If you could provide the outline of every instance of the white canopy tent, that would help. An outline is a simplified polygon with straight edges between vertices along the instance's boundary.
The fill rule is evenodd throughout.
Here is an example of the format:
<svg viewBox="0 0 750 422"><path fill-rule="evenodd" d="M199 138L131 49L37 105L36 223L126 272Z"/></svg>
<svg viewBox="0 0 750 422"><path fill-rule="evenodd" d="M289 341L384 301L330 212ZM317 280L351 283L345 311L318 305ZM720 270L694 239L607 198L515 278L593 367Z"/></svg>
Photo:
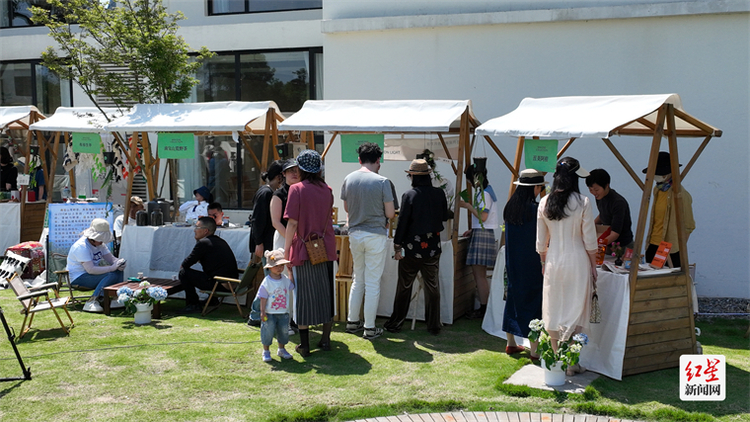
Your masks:
<svg viewBox="0 0 750 422"><path fill-rule="evenodd" d="M33 123L40 118L44 120L44 117L35 106L10 106L6 107L0 107L0 130L11 129L28 129L29 122ZM36 118L31 115L36 113Z"/></svg>
<svg viewBox="0 0 750 422"><path fill-rule="evenodd" d="M509 166L514 176L512 182L517 178L526 137L541 138L568 138L567 142L557 153L558 160L577 137L600 137L643 191L635 234L633 262L640 262L655 171L662 138L666 137L668 142L673 182L672 186L678 232L680 261L688 264L687 235L683 218L681 182L712 137L723 135L720 130L701 121L685 112L678 94L661 94L657 95L606 96L592 97L525 98L512 113L489 120L476 129L476 133L486 137L511 136L518 137L514 166ZM628 335L624 357L623 376L678 366L680 353L695 353L695 338L693 314L692 283L686 267L677 272L661 276L639 277L638 264L630 268L630 313ZM652 141L645 181L636 173L608 138L627 135L652 137ZM705 138L684 169L680 171L677 137L700 137ZM515 185L511 184L511 194Z"/></svg>
<svg viewBox="0 0 750 422"><path fill-rule="evenodd" d="M285 119L274 101L264 101L262 102L224 102L161 104L138 104L133 107L132 112L105 125L105 131L124 133L132 133L130 147L131 161L136 162L135 152L138 142L144 150L143 159L150 199L156 198L155 177L158 173L159 159L152 153L148 137L148 132L187 132L199 135L223 135L230 134L236 142L242 140L246 149L259 168L265 168L272 150L274 158L278 159L278 153L273 147L278 141L278 131L277 124ZM251 149L248 135L264 135L262 158L260 161ZM128 197L132 188L132 181L128 189Z"/></svg>

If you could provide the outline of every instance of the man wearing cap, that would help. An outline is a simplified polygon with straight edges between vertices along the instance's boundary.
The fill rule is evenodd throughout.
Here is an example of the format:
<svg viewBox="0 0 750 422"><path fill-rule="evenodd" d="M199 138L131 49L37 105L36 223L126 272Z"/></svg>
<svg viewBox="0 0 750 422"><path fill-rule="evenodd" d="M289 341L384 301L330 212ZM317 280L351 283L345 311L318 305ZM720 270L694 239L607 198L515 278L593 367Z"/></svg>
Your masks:
<svg viewBox="0 0 750 422"><path fill-rule="evenodd" d="M585 180L590 192L595 198L597 207L599 214L595 219L595 224L610 226L611 232L604 241L607 246L616 241L623 247L632 247L633 238L631 217L629 207L627 200L614 190L610 188L610 175L603 169L593 169Z"/></svg>
<svg viewBox="0 0 750 422"><path fill-rule="evenodd" d="M128 225L136 225L136 213L139 211L144 209L144 205L142 199L137 196L132 196L130 199L130 209L129 214ZM115 219L114 226L115 237L119 241L122 236L124 221L124 213Z"/></svg>
<svg viewBox="0 0 750 422"><path fill-rule="evenodd" d="M398 260L398 281L391 318L384 324L384 328L390 332L399 332L408 315L412 292L413 283L418 273L422 274L425 297L425 320L428 332L434 335L439 334L441 329L440 314L440 294L438 282L438 273L441 250L440 233L444 228L443 222L448 219L447 199L441 188L433 187L430 175L431 169L427 161L423 159L414 159L407 171L411 180L412 188L403 194L397 227L394 237L394 259Z"/></svg>
<svg viewBox="0 0 750 422"><path fill-rule="evenodd" d="M83 231L82 235L71 247L68 253L66 269L69 273L70 283L74 288L94 289L92 296L84 305L83 310L87 312L103 312L103 308L98 301L102 294L105 287L119 283L123 281L123 270L126 264L125 260L115 258L110 252L106 244L113 241L113 235L108 222L100 218L96 218L92 222L90 227Z"/></svg>
<svg viewBox="0 0 750 422"><path fill-rule="evenodd" d="M658 156L654 179L656 183L654 190L654 199L651 211L650 226L647 237L648 245L645 255L646 261L650 263L653 259L661 242L665 241L671 243L670 256L673 266L677 268L681 266L677 233L676 212L672 186L672 179L669 153L662 151ZM683 221L688 237L696 227L692 209L692 197L682 185L681 190L681 197L683 209ZM643 173L647 172L647 167Z"/></svg>
<svg viewBox="0 0 750 422"><path fill-rule="evenodd" d="M195 223L194 234L196 244L191 252L182 263L179 270L179 281L185 286L186 306L181 313L195 313L200 312L199 299L196 289L207 290L212 289L215 283L214 276L221 276L229 278L238 278L238 272L236 258L229 245L221 238L215 235L216 223L211 217L202 217ZM195 263L200 263L204 271L199 271L191 268ZM228 291L224 286L220 285L217 290Z"/></svg>
<svg viewBox="0 0 750 422"><path fill-rule="evenodd" d="M394 200L391 184L388 179L378 174L382 149L375 143L365 142L357 148L361 168L347 175L341 188L341 198L344 202L344 207L348 214L349 237L354 269L353 283L350 291L348 321L346 331L350 333L355 333L364 330L364 338L371 339L378 337L382 334L382 329L374 327L380 292L380 281L385 265L387 237L386 221L395 215ZM359 321L359 316L364 300L364 322Z"/></svg>

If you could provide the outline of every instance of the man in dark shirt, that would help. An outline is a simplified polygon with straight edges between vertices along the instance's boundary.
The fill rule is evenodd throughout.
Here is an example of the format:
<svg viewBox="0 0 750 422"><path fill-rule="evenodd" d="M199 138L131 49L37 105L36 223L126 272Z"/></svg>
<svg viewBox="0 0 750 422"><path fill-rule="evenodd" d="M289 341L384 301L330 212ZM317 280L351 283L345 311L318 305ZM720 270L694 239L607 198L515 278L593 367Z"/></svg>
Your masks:
<svg viewBox="0 0 750 422"><path fill-rule="evenodd" d="M188 256L182 263L179 272L179 280L184 285L187 305L181 313L195 313L200 312L199 299L196 289L209 290L214 286L213 276L221 276L231 278L238 278L238 272L236 258L228 244L221 238L215 235L216 223L211 217L200 217L195 227L195 233L196 245ZM189 268L199 262L203 266L203 272ZM229 291L224 286L220 285L217 290Z"/></svg>
<svg viewBox="0 0 750 422"><path fill-rule="evenodd" d="M594 195L599 213L595 220L595 224L610 225L611 232L604 241L608 246L613 242L619 242L620 246L625 247L631 247L633 241L632 224L629 207L627 200L610 187L611 176L603 169L594 169L586 179L586 183L589 188L590 193Z"/></svg>

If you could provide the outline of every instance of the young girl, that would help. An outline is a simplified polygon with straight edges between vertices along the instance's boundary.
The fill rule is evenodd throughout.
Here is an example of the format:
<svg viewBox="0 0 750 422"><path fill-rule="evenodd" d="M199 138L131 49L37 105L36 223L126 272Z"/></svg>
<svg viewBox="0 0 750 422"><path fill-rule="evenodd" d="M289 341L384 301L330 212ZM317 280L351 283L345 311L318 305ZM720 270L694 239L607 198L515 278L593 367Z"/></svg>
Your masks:
<svg viewBox="0 0 750 422"><path fill-rule="evenodd" d="M260 299L261 325L261 341L263 345L262 361L267 362L272 361L269 349L275 333L278 343L277 355L284 359L292 359L292 355L284 349L288 341L289 311L290 306L289 299L294 286L293 282L283 274L286 264L291 263L284 258L284 248L265 252L266 263L265 268L270 270L259 287L257 295Z"/></svg>

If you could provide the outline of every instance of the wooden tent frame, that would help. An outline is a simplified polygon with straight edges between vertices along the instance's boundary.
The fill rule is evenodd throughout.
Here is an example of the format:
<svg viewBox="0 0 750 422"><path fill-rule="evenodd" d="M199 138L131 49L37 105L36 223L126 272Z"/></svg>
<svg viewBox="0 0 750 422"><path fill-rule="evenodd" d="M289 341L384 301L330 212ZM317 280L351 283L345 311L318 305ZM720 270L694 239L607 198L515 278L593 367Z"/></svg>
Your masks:
<svg viewBox="0 0 750 422"><path fill-rule="evenodd" d="M429 134L435 134L439 139L447 158L451 159L451 166L456 178L456 190L460 192L460 187L464 182L470 194L473 187L468 181L464 181L464 168L471 159L471 153L474 142L474 131L481 124L472 114L470 106L468 104L459 119L460 124L457 128L451 127L447 132L429 131L405 131L396 129L387 131L332 131L331 137L326 144L321 156L324 160L337 136L344 134L370 134L374 133L393 134L408 134L412 135ZM472 309L474 304L473 299L475 285L471 268L465 265L468 248L468 242L459 243L459 224L454 223L448 229L453 247L454 286L464 285L464 289L457 293L460 297L460 301L454 301L453 310L454 320ZM453 158L442 135L452 135L459 134L458 157ZM308 148L313 149L313 131L302 131L301 138L307 140ZM459 219L461 209L456 199L453 208L455 221ZM471 216L467 211L467 215L470 226ZM324 127L320 131L327 131ZM455 158L457 164L452 163Z"/></svg>
<svg viewBox="0 0 750 422"><path fill-rule="evenodd" d="M680 355L696 353L695 325L692 295L692 283L687 266L689 262L682 196L682 181L703 151L712 137L720 137L723 132L706 124L667 102L658 108L655 125L642 117L613 129L603 141L642 191L642 195L635 234L633 262L640 262L646 234L645 232L656 168L662 137L667 138L673 184L673 199L676 215L680 259L683 264L680 272L645 277L639 276L639 265L632 265L629 273L630 295L630 309L626 345L623 366L623 375L631 375L679 366ZM635 171L609 139L613 134L631 136L652 136L645 182L641 180ZM488 135L483 136L501 157L512 174L509 196L514 192L524 149L525 136L518 137L515 158L513 164L503 157ZM681 173L680 171L677 137L705 138ZM557 153L559 160L576 138L569 139ZM680 129L675 125L675 116L688 123L692 127ZM641 123L645 128L627 128L634 122Z"/></svg>
<svg viewBox="0 0 750 422"><path fill-rule="evenodd" d="M276 112L273 107L268 107L265 118L265 128L261 131L254 131L250 125L252 121L247 122L243 132L239 132L239 137L245 149L259 168L266 168L269 162L270 151L275 160L279 159L278 152L274 146L278 143L278 123L284 120L283 116ZM147 183L148 196L149 201L156 198L158 173L161 161L151 149L148 139L148 132L134 130L128 142L127 155L130 166L131 175L136 167L134 163L138 163L137 152L139 144L143 151L143 166L142 171ZM263 147L261 160L260 161L251 148L249 136L263 134ZM231 135L232 131L181 131L177 130L170 133L192 133L197 136L214 135ZM174 160L170 159L167 163L169 167L170 181L172 188L176 188ZM128 224L130 209L130 202L126 201L123 224ZM133 179L132 175L128 180L127 198L132 197ZM179 208L179 204L175 204L175 210Z"/></svg>
<svg viewBox="0 0 750 422"><path fill-rule="evenodd" d="M43 230L44 218L47 204L52 195L48 194L48 201L40 207L35 204L29 204L27 200L27 187L19 188L20 201L21 223L20 241L23 242L25 238L36 241ZM30 155L33 131L28 127L36 122L47 118L35 106L31 106L27 122L25 117L8 123L4 128L10 130L26 130L26 142L22 150L25 159L24 174L29 171L31 154ZM43 137L39 138L37 134L37 142L40 149L39 154L45 180L48 181L49 179L45 157L46 145ZM39 230L31 229L27 229L31 225L37 226L33 223L40 223ZM31 234L24 235L24 228L26 228L26 232ZM33 211L30 207L34 207Z"/></svg>

